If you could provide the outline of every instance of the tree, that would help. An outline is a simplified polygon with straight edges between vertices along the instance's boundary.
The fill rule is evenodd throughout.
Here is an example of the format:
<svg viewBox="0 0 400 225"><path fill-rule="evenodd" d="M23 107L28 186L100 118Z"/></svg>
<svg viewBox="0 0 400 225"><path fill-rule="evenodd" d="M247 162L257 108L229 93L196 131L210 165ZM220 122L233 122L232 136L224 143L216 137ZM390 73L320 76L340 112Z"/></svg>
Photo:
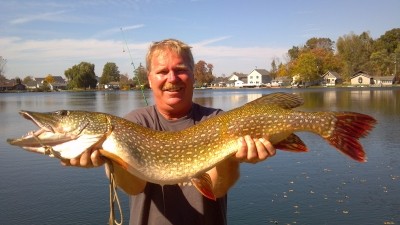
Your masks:
<svg viewBox="0 0 400 225"><path fill-rule="evenodd" d="M142 88L146 87L147 89L149 86L149 84L147 76L147 71L144 66L140 63L138 67L134 71L134 75L133 84L135 87Z"/></svg>
<svg viewBox="0 0 400 225"><path fill-rule="evenodd" d="M121 90L127 90L131 89L132 85L133 87L133 83L132 79L129 79L128 74L124 73L126 74L122 74L120 75L120 79L119 81Z"/></svg>
<svg viewBox="0 0 400 225"><path fill-rule="evenodd" d="M7 79L4 75L0 75L0 84L3 83L4 83L8 80Z"/></svg>
<svg viewBox="0 0 400 225"><path fill-rule="evenodd" d="M316 49L323 49L330 52L333 52L334 43L331 39L327 38L319 38L313 37L307 41L305 46L303 47L306 49L311 49L309 50Z"/></svg>
<svg viewBox="0 0 400 225"><path fill-rule="evenodd" d="M212 73L213 69L213 65L211 64L207 64L205 61L201 60L195 64L194 73L194 75L196 86L203 86L211 83L215 78L213 74Z"/></svg>
<svg viewBox="0 0 400 225"><path fill-rule="evenodd" d="M304 82L308 82L313 81L319 78L318 75L318 60L316 56L310 51L311 52L306 52L301 54L296 61L293 67L293 73L295 74L299 74L300 78L300 80Z"/></svg>
<svg viewBox="0 0 400 225"><path fill-rule="evenodd" d="M28 82L34 81L33 77L31 76L27 76L23 79L23 83L26 84L30 83Z"/></svg>
<svg viewBox="0 0 400 225"><path fill-rule="evenodd" d="M289 60L292 61L298 58L298 57L300 53L300 48L296 46L293 46L292 48L288 50L288 52Z"/></svg>
<svg viewBox="0 0 400 225"><path fill-rule="evenodd" d="M373 40L366 31L360 35L357 35L353 33L348 34L338 38L337 43L338 56L343 60L344 66L343 74L345 78L350 78L351 75L360 70L369 70L368 63L372 50Z"/></svg>
<svg viewBox="0 0 400 225"><path fill-rule="evenodd" d="M375 41L374 46L375 50L377 50L386 49L389 55L395 52L400 42L400 28L396 28L389 31L385 32L385 34L380 37Z"/></svg>
<svg viewBox="0 0 400 225"><path fill-rule="evenodd" d="M50 74L49 74L45 77L44 81L48 83L49 84L51 84L55 82L55 81L54 77Z"/></svg>
<svg viewBox="0 0 400 225"><path fill-rule="evenodd" d="M289 71L286 64L280 63L278 67L277 74L278 77L282 77L287 76L289 75Z"/></svg>
<svg viewBox="0 0 400 225"><path fill-rule="evenodd" d="M275 58L274 58L271 63L271 70L269 72L273 79L275 79L277 77L278 69L277 64L275 63L277 63Z"/></svg>
<svg viewBox="0 0 400 225"><path fill-rule="evenodd" d="M391 75L397 73L397 62L399 58L400 54L400 48L399 50L400 44L400 30L399 28L388 31L374 42L374 51L371 55L371 65L373 74L386 75Z"/></svg>
<svg viewBox="0 0 400 225"><path fill-rule="evenodd" d="M103 69L103 72L99 82L101 84L107 84L110 82L118 82L120 79L120 73L116 64L112 62L108 62L104 65Z"/></svg>
<svg viewBox="0 0 400 225"><path fill-rule="evenodd" d="M94 71L95 65L87 62L81 62L80 64L76 65L75 65L71 68L67 69L64 73L69 82L68 83L68 87L69 89L80 88L95 88L97 84L97 80Z"/></svg>

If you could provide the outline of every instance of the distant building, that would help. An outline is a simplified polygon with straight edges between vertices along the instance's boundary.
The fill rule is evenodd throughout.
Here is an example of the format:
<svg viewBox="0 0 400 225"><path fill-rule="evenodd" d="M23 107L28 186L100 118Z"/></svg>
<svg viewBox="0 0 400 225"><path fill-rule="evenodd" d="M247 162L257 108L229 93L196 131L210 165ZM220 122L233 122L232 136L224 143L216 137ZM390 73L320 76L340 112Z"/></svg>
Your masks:
<svg viewBox="0 0 400 225"><path fill-rule="evenodd" d="M332 71L327 71L326 73L321 76L322 80L322 85L329 86L334 86L338 84L342 84L343 83L343 79L341 77L339 73Z"/></svg>
<svg viewBox="0 0 400 225"><path fill-rule="evenodd" d="M374 84L374 80L372 76L363 71L359 71L357 72L351 76L351 85L357 85L355 86L364 85L372 85Z"/></svg>
<svg viewBox="0 0 400 225"><path fill-rule="evenodd" d="M389 86L393 85L395 78L395 76L394 75L390 76L372 76L363 71L357 71L351 78L351 85L360 86L366 85L367 86Z"/></svg>
<svg viewBox="0 0 400 225"><path fill-rule="evenodd" d="M247 77L247 82L246 86L258 86L265 85L272 82L272 78L267 70L263 69L254 69Z"/></svg>
<svg viewBox="0 0 400 225"><path fill-rule="evenodd" d="M228 81L226 83L227 86L230 87L243 87L243 84L247 83L247 75L245 74L232 74L232 75L228 77Z"/></svg>

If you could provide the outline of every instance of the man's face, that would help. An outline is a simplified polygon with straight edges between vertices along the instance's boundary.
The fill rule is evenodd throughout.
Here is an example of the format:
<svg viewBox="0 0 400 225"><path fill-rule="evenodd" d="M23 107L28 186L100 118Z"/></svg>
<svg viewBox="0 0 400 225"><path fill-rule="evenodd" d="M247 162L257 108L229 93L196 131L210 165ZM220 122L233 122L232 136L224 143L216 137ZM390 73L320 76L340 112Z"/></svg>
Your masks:
<svg viewBox="0 0 400 225"><path fill-rule="evenodd" d="M154 55L151 60L151 70L148 76L149 82L154 95L156 104L159 110L177 111L189 108L191 107L193 94L194 77L192 72L189 67L189 63L185 61L183 57L171 51L164 51L157 55Z"/></svg>

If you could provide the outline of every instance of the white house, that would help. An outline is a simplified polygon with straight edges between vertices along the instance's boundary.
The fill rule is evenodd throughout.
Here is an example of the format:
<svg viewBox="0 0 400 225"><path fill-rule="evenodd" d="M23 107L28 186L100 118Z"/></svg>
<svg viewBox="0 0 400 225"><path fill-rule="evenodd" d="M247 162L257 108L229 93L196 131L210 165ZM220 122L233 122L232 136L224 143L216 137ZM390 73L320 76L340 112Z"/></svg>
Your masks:
<svg viewBox="0 0 400 225"><path fill-rule="evenodd" d="M245 86L256 86L265 85L272 82L272 78L267 70L263 69L254 69L247 77L247 85Z"/></svg>
<svg viewBox="0 0 400 225"><path fill-rule="evenodd" d="M234 83L234 87L243 87L245 83L241 80L236 80Z"/></svg>
<svg viewBox="0 0 400 225"><path fill-rule="evenodd" d="M362 85L370 85L374 84L374 80L372 76L367 74L366 72L362 71L357 71L351 78L351 85L357 85L355 86Z"/></svg>
<svg viewBox="0 0 400 225"><path fill-rule="evenodd" d="M356 86L361 85L384 86L388 86L392 85L395 77L394 75L390 76L372 76L362 71L358 71L358 72L354 74L351 78L351 84Z"/></svg>
<svg viewBox="0 0 400 225"><path fill-rule="evenodd" d="M329 86L334 86L343 82L342 78L341 77L337 72L331 71L327 71L326 73L321 76L323 81L322 81L324 85Z"/></svg>
<svg viewBox="0 0 400 225"><path fill-rule="evenodd" d="M230 87L243 87L243 83L244 85L247 81L247 75L243 74L232 74L228 79L227 86ZM238 85L240 86L237 86Z"/></svg>

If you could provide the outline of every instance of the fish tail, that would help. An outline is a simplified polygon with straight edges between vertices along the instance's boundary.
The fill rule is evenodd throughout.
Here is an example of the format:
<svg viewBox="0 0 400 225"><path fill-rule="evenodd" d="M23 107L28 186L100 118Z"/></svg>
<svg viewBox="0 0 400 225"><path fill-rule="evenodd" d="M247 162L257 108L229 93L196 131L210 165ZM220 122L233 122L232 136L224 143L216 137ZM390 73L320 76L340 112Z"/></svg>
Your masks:
<svg viewBox="0 0 400 225"><path fill-rule="evenodd" d="M336 121L335 126L329 137L326 137L327 141L341 152L355 160L361 162L366 162L366 156L362 146L358 139L367 136L368 134L373 128L377 121L371 116L359 113L351 112L339 112L335 113Z"/></svg>

